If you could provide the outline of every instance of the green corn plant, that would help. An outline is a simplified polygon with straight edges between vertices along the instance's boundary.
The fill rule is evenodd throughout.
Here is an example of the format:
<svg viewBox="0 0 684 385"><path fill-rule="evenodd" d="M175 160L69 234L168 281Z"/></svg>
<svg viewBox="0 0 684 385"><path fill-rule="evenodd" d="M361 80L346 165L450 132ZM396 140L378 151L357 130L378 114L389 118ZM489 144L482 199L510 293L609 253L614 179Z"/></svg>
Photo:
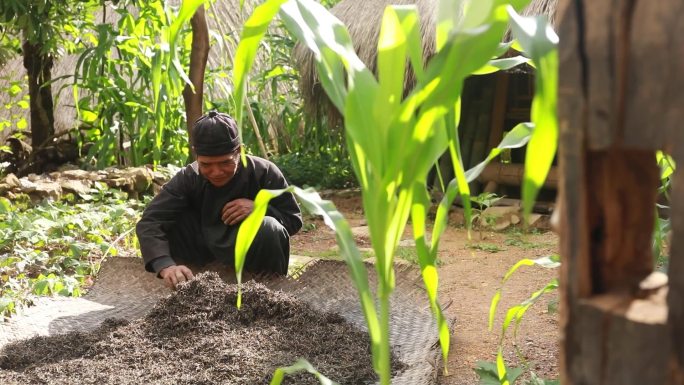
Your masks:
<svg viewBox="0 0 684 385"><path fill-rule="evenodd" d="M390 383L389 298L394 288L393 257L410 215L423 278L432 310L437 320L440 342L445 363L449 347L449 329L437 298L438 277L435 264L438 243L446 221L437 221L430 240L426 239L428 198L425 182L429 169L447 148L451 153L457 176L451 196L461 195L468 203L467 177L461 162L457 130L460 114L460 94L466 77L485 68L497 66L490 61L500 50L500 42L510 18L514 19L525 1L516 1L513 8L505 1L480 2L441 1L437 30L437 52L428 65L424 67L417 11L414 6L389 6L383 18L378 46L378 74L377 79L356 55L346 28L323 7L309 0L271 0L257 7L245 26L235 59L234 77L236 105L241 106L244 99L246 76L253 62L259 42L275 15L279 13L287 29L315 53L321 83L333 103L344 116L346 138L354 170L362 190L363 204L369 227L376 261L378 306L373 301L364 267L345 221L329 203L324 204L309 192L292 187L286 190L260 192L255 201L254 212L241 226L236 247L235 267L239 284L246 252L265 213L268 200L286 191L295 193L303 204L317 206L313 211L329 217L326 222L337 231L339 245L352 273L369 329L374 367L383 385ZM403 87L407 60L416 76L418 85L404 98ZM236 116L239 128L242 118L241 108L236 108ZM545 99L536 110L554 105ZM440 206L443 218L450 203ZM533 113L538 122L540 116L551 119L541 112Z"/></svg>
<svg viewBox="0 0 684 385"><path fill-rule="evenodd" d="M529 308L537 302L543 295L558 289L559 285L558 279L553 279L547 285L531 294L529 298L522 302L507 309L505 318L502 323L502 328L499 341L499 347L497 352L496 367L499 383L502 385L508 385L513 383L518 374L509 372L505 363L503 356L504 339L507 331L513 321L515 321L514 332L515 336L523 317ZM503 286L520 267L537 265L546 268L558 268L560 265L560 258L556 255L544 257L533 260L529 259L523 259L519 261L507 271L502 280L502 287L497 290L491 302L489 312L489 331L493 328L496 311L502 294Z"/></svg>
<svg viewBox="0 0 684 385"><path fill-rule="evenodd" d="M535 95L532 102L531 117L535 127L526 151L525 170L522 191L524 214L527 221L537 195L547 176L556 153L558 142L557 96L558 88L558 37L545 17L523 17L510 11L511 26L513 34L521 46L524 52L531 56L532 63L536 69L535 84Z"/></svg>

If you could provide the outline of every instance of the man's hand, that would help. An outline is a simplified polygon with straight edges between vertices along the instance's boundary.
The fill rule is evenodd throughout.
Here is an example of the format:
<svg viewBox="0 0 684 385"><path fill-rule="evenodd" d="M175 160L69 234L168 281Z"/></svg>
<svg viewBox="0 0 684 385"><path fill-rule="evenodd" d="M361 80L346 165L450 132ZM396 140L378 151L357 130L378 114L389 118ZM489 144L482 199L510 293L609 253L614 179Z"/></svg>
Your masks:
<svg viewBox="0 0 684 385"><path fill-rule="evenodd" d="M222 221L227 225L233 225L242 221L252 212L254 204L255 203L251 200L243 198L239 198L229 202L225 204L222 210Z"/></svg>
<svg viewBox="0 0 684 385"><path fill-rule="evenodd" d="M193 278L194 276L191 270L187 267L183 265L174 265L162 269L159 273L160 277L164 279L165 284L169 287L175 289L178 283L187 281Z"/></svg>

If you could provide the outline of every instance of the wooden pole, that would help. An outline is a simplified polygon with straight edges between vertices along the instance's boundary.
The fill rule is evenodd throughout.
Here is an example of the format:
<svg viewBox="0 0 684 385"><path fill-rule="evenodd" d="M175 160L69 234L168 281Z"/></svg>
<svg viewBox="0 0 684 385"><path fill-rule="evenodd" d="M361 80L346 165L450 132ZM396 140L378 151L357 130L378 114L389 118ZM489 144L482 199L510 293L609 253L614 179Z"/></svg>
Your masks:
<svg viewBox="0 0 684 385"><path fill-rule="evenodd" d="M185 103L188 135L190 143L192 139L192 131L195 121L203 114L203 87L207 61L210 48L209 44L208 29L204 6L200 6L191 19L192 32L193 30L189 73L189 77L192 83L192 87L186 83L183 91L184 105ZM192 152L192 143L189 144Z"/></svg>
<svg viewBox="0 0 684 385"><path fill-rule="evenodd" d="M561 273L561 382L565 385L684 385L684 206L684 178L680 172L674 178L672 221L673 234L669 279L655 272L651 246L659 173L655 160L655 150L669 150L680 164L684 164L684 134L680 134L684 113L680 91L684 85L684 24L678 21L684 6L679 0L651 2L643 0L560 0L558 8L560 44L559 105L560 144L559 155L559 202L562 264Z"/></svg>

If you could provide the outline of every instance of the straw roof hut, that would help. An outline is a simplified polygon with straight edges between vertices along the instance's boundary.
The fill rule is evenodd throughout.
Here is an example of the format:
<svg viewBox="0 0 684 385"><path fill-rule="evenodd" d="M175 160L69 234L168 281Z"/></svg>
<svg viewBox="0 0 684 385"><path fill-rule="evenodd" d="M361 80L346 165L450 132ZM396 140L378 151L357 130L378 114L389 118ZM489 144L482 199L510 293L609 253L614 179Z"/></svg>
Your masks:
<svg viewBox="0 0 684 385"><path fill-rule="evenodd" d="M534 88L532 72L529 67L490 75L474 76L467 79L463 93L462 117L459 132L461 136L462 155L466 168L472 167L484 159L489 150L498 145L505 131L510 130L515 124L529 120L529 114ZM408 5L415 4L420 15L424 57L428 60L435 52L434 36L437 0L343 0L332 8L331 12L347 26L358 56L372 71L376 72L377 45L383 12L388 4ZM294 55L300 72L300 91L311 113L327 112L333 121L340 121L340 115L324 93L317 75L313 53L304 46L298 46ZM517 191L499 191L500 185L515 185L520 183L522 173L521 164L524 155L520 149L511 153L510 164L492 164L483 175L482 181L487 191L504 193L508 196L515 195ZM557 0L533 0L523 11L523 15L546 15L555 26ZM445 159L441 173L448 182L453 176L450 161ZM404 91L409 92L416 82L408 68ZM484 186L473 185L474 195ZM511 41L510 30L502 40ZM552 171L549 184L553 184L555 177Z"/></svg>
<svg viewBox="0 0 684 385"><path fill-rule="evenodd" d="M420 25L423 43L424 57L428 59L435 53L435 23L437 7L437 0L342 0L331 9L332 13L346 25L355 47L358 57L374 72L376 71L377 45L383 13L386 7L391 4L398 5L416 5L421 21ZM310 50L302 45L298 45L295 52L295 57L300 73L300 87L304 99L312 105L319 105L327 99L321 87L316 71L314 56ZM552 23L555 23L555 11L557 4L557 0L534 0L523 10L522 15L545 15L549 17ZM414 79L409 71L405 86L407 90L414 86ZM511 41L509 30L504 37L504 41Z"/></svg>

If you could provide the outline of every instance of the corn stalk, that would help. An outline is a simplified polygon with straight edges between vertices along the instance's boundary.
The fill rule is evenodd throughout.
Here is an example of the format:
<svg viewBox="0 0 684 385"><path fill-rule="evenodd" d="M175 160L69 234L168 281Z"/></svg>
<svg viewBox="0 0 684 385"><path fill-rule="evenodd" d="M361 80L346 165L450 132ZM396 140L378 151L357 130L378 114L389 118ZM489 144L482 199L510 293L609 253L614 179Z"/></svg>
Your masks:
<svg viewBox="0 0 684 385"><path fill-rule="evenodd" d="M421 268L431 308L437 321L440 342L445 363L449 347L449 329L437 298L438 277L435 263L439 238L446 226L446 211L458 193L468 202L467 177L461 162L457 130L460 114L460 96L466 76L507 66L492 60L500 51L500 42L508 24L510 15L515 16L526 1L491 1L440 1L437 28L437 52L428 65L424 66L418 13L414 6L388 6L383 17L378 47L378 78L357 57L346 27L318 3L308 0L271 0L257 7L245 26L235 59L234 77L236 105L241 106L244 99L246 79L260 41L273 18L279 13L288 31L314 52L321 83L332 102L344 116L346 138L354 170L361 186L364 207L376 260L378 306L373 300L365 270L346 222L329 202L323 203L317 195L292 187L287 190L261 191L256 199L254 212L241 226L237 242L235 263L239 283L246 253L265 213L268 200L286 191L295 193L303 204L313 206L337 232L338 243L351 270L371 336L373 363L382 385L390 384L389 298L395 287L393 257L410 215ZM451 151L457 177L450 192L442 203L431 239L426 238L428 203L426 188L427 172L447 148ZM417 84L410 94L403 98L403 88L407 59L416 75ZM242 108L236 108L238 128L242 119ZM474 179L477 170L468 175Z"/></svg>

